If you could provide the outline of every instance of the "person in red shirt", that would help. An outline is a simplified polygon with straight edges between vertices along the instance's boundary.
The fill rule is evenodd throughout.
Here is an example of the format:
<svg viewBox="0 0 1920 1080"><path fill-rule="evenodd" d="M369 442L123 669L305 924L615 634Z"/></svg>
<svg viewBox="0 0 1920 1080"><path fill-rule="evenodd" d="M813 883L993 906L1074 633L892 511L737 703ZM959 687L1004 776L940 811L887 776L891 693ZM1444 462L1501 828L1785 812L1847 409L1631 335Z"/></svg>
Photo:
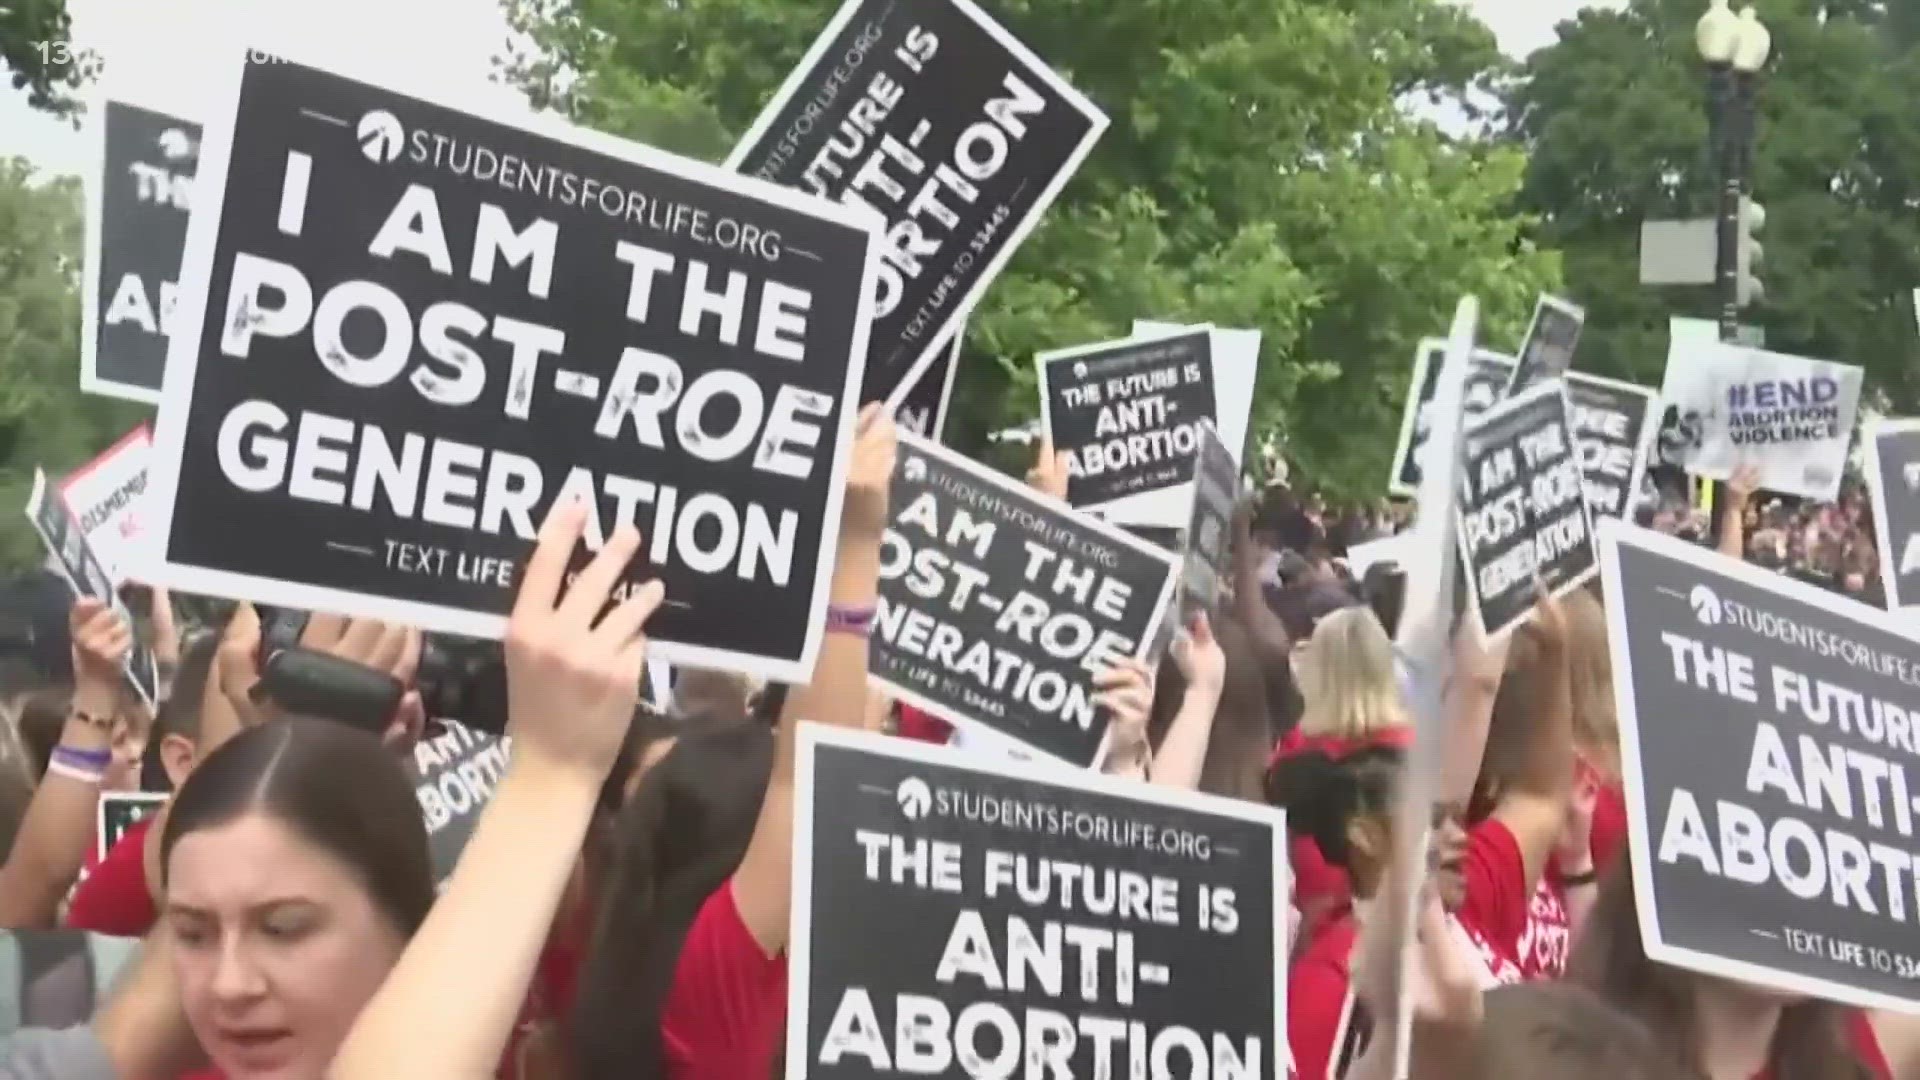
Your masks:
<svg viewBox="0 0 1920 1080"><path fill-rule="evenodd" d="M1882 1047L1912 1043L1911 1018L1873 1017L1845 1006L1699 974L1653 962L1646 956L1629 864L1624 861L1607 874L1585 931L1575 946L1567 977L1647 1025L1659 1040L1706 1080L1891 1080L1895 1074Z"/></svg>

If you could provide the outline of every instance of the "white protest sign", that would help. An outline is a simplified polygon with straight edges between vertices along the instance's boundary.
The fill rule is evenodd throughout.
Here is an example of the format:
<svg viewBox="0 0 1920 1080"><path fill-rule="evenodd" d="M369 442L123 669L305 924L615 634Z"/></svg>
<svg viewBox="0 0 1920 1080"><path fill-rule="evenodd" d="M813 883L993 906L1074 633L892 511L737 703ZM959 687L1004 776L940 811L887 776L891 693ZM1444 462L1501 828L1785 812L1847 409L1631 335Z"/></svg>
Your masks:
<svg viewBox="0 0 1920 1080"><path fill-rule="evenodd" d="M1861 392L1863 372L1857 367L1728 343L1675 340L1671 344L1661 393L1677 429L1663 434L1663 454L1696 476L1727 481L1743 464L1757 467L1761 489L1831 502L1838 494Z"/></svg>
<svg viewBox="0 0 1920 1080"><path fill-rule="evenodd" d="M124 583L133 572L148 534L148 522L143 510L152 445L151 427L143 423L89 462L66 476L59 484L60 495L76 519L94 553L115 585Z"/></svg>

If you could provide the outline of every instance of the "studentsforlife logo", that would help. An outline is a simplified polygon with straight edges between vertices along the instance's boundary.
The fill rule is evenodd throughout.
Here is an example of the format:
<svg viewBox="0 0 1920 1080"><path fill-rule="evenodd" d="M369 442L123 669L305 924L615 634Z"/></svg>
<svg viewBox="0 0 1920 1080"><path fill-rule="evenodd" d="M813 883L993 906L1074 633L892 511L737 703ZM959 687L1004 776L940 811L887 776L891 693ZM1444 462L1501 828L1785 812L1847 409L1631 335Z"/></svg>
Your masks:
<svg viewBox="0 0 1920 1080"><path fill-rule="evenodd" d="M397 117L389 111L377 109L364 114L357 125L357 139L363 155L376 164L389 164L396 160L403 150L406 139L405 129Z"/></svg>
<svg viewBox="0 0 1920 1080"><path fill-rule="evenodd" d="M896 798L903 815L910 821L917 821L927 816L931 809L933 800L933 793L927 782L918 777L908 777L901 782L896 792Z"/></svg>
<svg viewBox="0 0 1920 1080"><path fill-rule="evenodd" d="M1722 604L1716 593L1705 584L1694 586L1689 595L1689 604L1698 620L1703 626L1712 627L1720 625L1723 620Z"/></svg>

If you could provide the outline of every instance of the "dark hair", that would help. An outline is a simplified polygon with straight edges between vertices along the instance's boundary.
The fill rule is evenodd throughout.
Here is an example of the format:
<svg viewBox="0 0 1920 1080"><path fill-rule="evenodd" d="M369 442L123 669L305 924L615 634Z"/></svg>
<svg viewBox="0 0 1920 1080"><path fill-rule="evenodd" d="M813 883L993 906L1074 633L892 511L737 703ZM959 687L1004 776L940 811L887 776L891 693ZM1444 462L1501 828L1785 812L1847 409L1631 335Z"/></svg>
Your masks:
<svg viewBox="0 0 1920 1080"><path fill-rule="evenodd" d="M171 852L182 838L196 831L220 827L256 808L346 865L359 879L378 907L404 937L417 930L436 897L425 824L412 786L400 761L370 733L326 720L279 720L240 732L208 756L194 771L171 803L162 838L162 881L166 881Z"/></svg>
<svg viewBox="0 0 1920 1080"><path fill-rule="evenodd" d="M660 1038L660 1014L674 980L684 936L703 903L732 877L751 839L771 771L775 734L770 726L752 721L723 727L687 729L652 770L614 824L612 876L596 902L596 925L579 982L580 991L571 1020L571 1047L578 1080L648 1080L666 1075Z"/></svg>
<svg viewBox="0 0 1920 1080"><path fill-rule="evenodd" d="M1598 897L1571 955L1566 979L1594 991L1609 1004L1643 1022L1666 1052L1702 1075L1692 986L1707 977L1651 961L1644 949L1629 866L1623 858L1603 880ZM1815 999L1783 1007L1768 1059L1773 1080L1870 1080L1871 1073L1852 1053L1846 1031L1847 1007Z"/></svg>
<svg viewBox="0 0 1920 1080"><path fill-rule="evenodd" d="M1210 625L1226 659L1225 678L1197 788L1203 792L1255 802L1264 802L1264 776L1267 759L1277 738L1277 725L1268 704L1266 674L1250 635L1236 618L1222 610L1211 618ZM1184 700L1187 684L1170 656L1162 659L1155 682L1148 732L1151 745L1157 750Z"/></svg>
<svg viewBox="0 0 1920 1080"><path fill-rule="evenodd" d="M1691 1080L1679 1061L1659 1045L1643 1023L1613 1007L1591 990L1558 982L1538 982L1492 989L1484 997L1485 1017L1473 1045L1472 1068L1462 1074L1489 1080L1533 1080L1537 1077L1552 1077L1556 1080Z"/></svg>
<svg viewBox="0 0 1920 1080"><path fill-rule="evenodd" d="M1366 569L1362 584L1363 600L1369 605L1390 638L1395 637L1404 606L1407 583L1406 571L1396 562L1386 561L1373 564Z"/></svg>
<svg viewBox="0 0 1920 1080"><path fill-rule="evenodd" d="M1348 824L1359 815L1387 812L1404 758L1399 747L1367 745L1336 756L1320 749L1307 749L1288 754L1275 763L1267 777L1267 802L1286 811L1289 834L1311 837L1329 864L1351 871L1348 838Z"/></svg>
<svg viewBox="0 0 1920 1080"><path fill-rule="evenodd" d="M20 702L17 726L28 767L36 782L44 776L50 763L51 753L60 740L70 709L72 694L68 689L46 689L27 693Z"/></svg>

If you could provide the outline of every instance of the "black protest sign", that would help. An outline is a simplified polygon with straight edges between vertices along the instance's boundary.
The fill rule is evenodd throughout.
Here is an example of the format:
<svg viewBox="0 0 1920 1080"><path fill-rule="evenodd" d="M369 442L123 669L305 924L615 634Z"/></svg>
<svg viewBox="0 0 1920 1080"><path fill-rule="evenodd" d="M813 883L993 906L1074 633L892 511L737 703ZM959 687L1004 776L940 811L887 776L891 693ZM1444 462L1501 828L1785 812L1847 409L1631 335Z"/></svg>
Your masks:
<svg viewBox="0 0 1920 1080"><path fill-rule="evenodd" d="M794 939L790 945L787 1076L820 1080L910 1075L953 1078L1025 1075L1104 1077L1127 1075L1127 1062L1179 1063L1179 1075L1253 1079L1285 1075L1286 840L1281 815L1267 807L808 724L801 729L794 827Z"/></svg>
<svg viewBox="0 0 1920 1080"><path fill-rule="evenodd" d="M97 805L95 851L97 862L106 858L108 852L135 826L152 815L168 802L170 794L161 792L121 792L101 792Z"/></svg>
<svg viewBox="0 0 1920 1080"><path fill-rule="evenodd" d="M822 632L869 319L873 237L852 210L619 140L535 119L500 121L306 65L276 50L277 63L235 65L203 146L199 193L184 266L185 292L159 417L153 496L169 584L193 591L411 623L431 631L498 638L538 525L557 499L581 499L591 508L585 547L595 550L619 521L632 521L646 541L621 588L659 576L670 599L648 627L658 657L805 681Z"/></svg>
<svg viewBox="0 0 1920 1080"><path fill-rule="evenodd" d="M890 498L893 520L883 536L879 595L870 663L874 679L903 701L948 722L1018 742L1035 753L1079 767L1097 767L1104 756L1109 715L1093 701L1096 675L1124 656L1144 660L1174 590L1173 557L937 444L902 433Z"/></svg>
<svg viewBox="0 0 1920 1080"><path fill-rule="evenodd" d="M509 740L501 736L475 730L453 721L442 721L443 731L434 738L421 740L415 747L411 763L416 792L428 834L435 879L443 884L451 875L486 806L491 799L508 763Z"/></svg>
<svg viewBox="0 0 1920 1080"><path fill-rule="evenodd" d="M99 601L116 613L128 627L135 627L134 616L119 594L105 566L93 552L80 521L49 484L43 471L37 469L25 513L52 559L52 564L76 596ZM151 648L136 639L122 665L125 683L150 710L158 706L158 671Z"/></svg>
<svg viewBox="0 0 1920 1080"><path fill-rule="evenodd" d="M1561 382L1555 379L1507 400L1470 423L1464 435L1458 511L1459 540L1470 593L1488 637L1513 627L1530 613L1536 601L1536 580L1556 597L1585 582L1595 571L1590 520L1572 428L1571 410Z"/></svg>
<svg viewBox="0 0 1920 1080"><path fill-rule="evenodd" d="M1211 350L1211 327L1046 352L1037 357L1043 429L1056 451L1070 454L1068 501L1078 508L1106 508L1123 499L1167 491L1180 512L1179 520L1141 522L1178 527L1185 524L1184 489L1191 481L1201 428L1217 423L1217 406Z"/></svg>
<svg viewBox="0 0 1920 1080"><path fill-rule="evenodd" d="M1648 388L1578 372L1569 372L1565 380L1572 405L1587 500L1593 517L1628 517L1647 465L1657 430L1658 393ZM1407 408L1404 412L1390 491L1410 497L1416 496L1420 474L1419 458L1433 420L1430 414L1445 342L1429 339L1416 354ZM1511 379L1516 362L1498 354L1477 350L1470 361L1465 390L1465 414L1469 419L1480 415L1500 399L1502 389Z"/></svg>
<svg viewBox="0 0 1920 1080"><path fill-rule="evenodd" d="M99 109L100 175L91 179L88 199L83 294L81 389L153 405L159 400L182 253L189 219L189 204L201 136L200 125L110 98Z"/></svg>
<svg viewBox="0 0 1920 1080"><path fill-rule="evenodd" d="M1392 494L1417 499L1421 473L1421 457L1434 422L1432 413L1446 346L1444 339L1426 339L1415 352L1409 391L1403 415L1389 488ZM1513 369L1512 359L1490 352L1477 350L1470 356L1463 393L1464 415L1470 419L1483 413L1501 399Z"/></svg>
<svg viewBox="0 0 1920 1080"><path fill-rule="evenodd" d="M1584 309L1557 297L1542 295L1538 300L1531 324L1522 345L1506 394L1512 396L1542 382L1562 378L1570 369L1585 317Z"/></svg>
<svg viewBox="0 0 1920 1080"><path fill-rule="evenodd" d="M956 332L949 347L940 351L935 363L924 372L906 392L895 411L895 421L902 428L936 442L941 441L954 386L954 379L961 361L961 349L964 332L964 328Z"/></svg>
<svg viewBox="0 0 1920 1080"><path fill-rule="evenodd" d="M1866 479L1872 503L1886 605L1893 610L1920 605L1920 421L1900 420L1870 423L1863 429L1862 440L1866 456Z"/></svg>
<svg viewBox="0 0 1920 1080"><path fill-rule="evenodd" d="M1571 373L1566 378L1567 390L1573 409L1575 431L1587 503L1592 517L1630 519L1658 427L1658 395L1648 388L1580 373Z"/></svg>
<svg viewBox="0 0 1920 1080"><path fill-rule="evenodd" d="M1184 627L1196 612L1212 610L1221 598L1231 555L1232 523L1240 497L1240 475L1235 461L1211 424L1204 426L1195 460L1193 513L1185 534L1185 545L1181 573L1181 623Z"/></svg>
<svg viewBox="0 0 1920 1080"><path fill-rule="evenodd" d="M1104 114L970 0L846 0L729 158L728 168L855 206L884 218L883 245L864 399L898 402L898 395L922 375L1082 161L1108 123Z"/></svg>
<svg viewBox="0 0 1920 1080"><path fill-rule="evenodd" d="M1920 1009L1920 951L1914 944L1920 911L1920 842L1910 763L1920 750L1920 646L1900 618L1682 541L1610 521L1601 530L1601 552L1636 888L1648 959L1739 982L1869 1008Z"/></svg>

